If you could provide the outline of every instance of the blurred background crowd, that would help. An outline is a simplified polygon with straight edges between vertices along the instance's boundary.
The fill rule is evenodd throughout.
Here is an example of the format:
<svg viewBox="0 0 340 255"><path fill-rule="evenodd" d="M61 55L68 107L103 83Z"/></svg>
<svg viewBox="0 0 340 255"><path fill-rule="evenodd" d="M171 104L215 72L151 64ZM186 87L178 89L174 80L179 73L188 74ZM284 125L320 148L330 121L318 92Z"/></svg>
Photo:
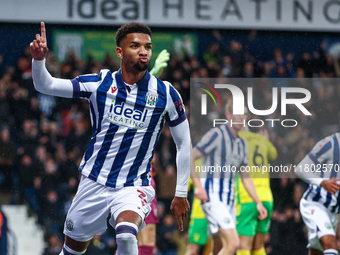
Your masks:
<svg viewBox="0 0 340 255"><path fill-rule="evenodd" d="M45 231L47 247L44 255L59 254L63 239L62 230L66 214L79 183L78 167L92 134L88 102L81 99L66 99L49 96L39 93L34 89L31 70L31 59L29 48L24 48L15 66L2 64L2 58L0 54L0 188L2 194L7 194L12 204L28 204L31 213L37 215L38 223ZM188 117L195 104L190 101L190 78L214 78L219 77L242 78L340 78L340 62L338 57L331 54L327 49L327 44L321 37L305 52L302 45L286 45L284 49L269 43L266 47L265 37L259 38L257 31L250 31L240 39L223 31L214 30L209 32L211 39L207 45L200 46L198 56L193 55L190 49L183 48L181 54L173 52L167 67L160 78L171 82L180 93L186 106ZM298 119L299 125L295 128L283 128L279 124L268 128L270 139L278 151L278 160L271 165L297 164L311 149L320 138L339 130L339 104L340 86L333 83L322 85L312 82L299 85L311 91L312 98L305 106L312 113L312 117L305 117L296 107L288 108L287 118ZM291 174L271 180L274 202L271 231L266 241L267 254L306 254L306 233L298 208L300 199L307 185ZM159 225L157 227L157 255L176 250L182 255L185 250L187 239L187 231L179 232L176 223L169 210L176 183L176 147L172 140L169 128L165 126L160 137L155 156L157 173L155 177L157 185ZM85 61L78 59L73 52L69 52L65 62L59 63L51 50L46 61L47 67L52 76L69 79L81 74L98 73L103 67L115 71L120 66L109 53L102 61L95 61L91 54ZM115 247L114 230L109 228L105 234L94 238L86 254L114 254ZM259 86L254 89L254 100L259 108L267 109L272 104L272 88L267 86ZM255 47L259 39L266 50ZM193 137L194 146L200 137ZM218 115L223 117L223 112L217 110ZM291 86L289 83L278 86ZM192 200L192 191L188 198ZM277 115L272 118L283 118ZM186 229L189 224L186 218Z"/></svg>

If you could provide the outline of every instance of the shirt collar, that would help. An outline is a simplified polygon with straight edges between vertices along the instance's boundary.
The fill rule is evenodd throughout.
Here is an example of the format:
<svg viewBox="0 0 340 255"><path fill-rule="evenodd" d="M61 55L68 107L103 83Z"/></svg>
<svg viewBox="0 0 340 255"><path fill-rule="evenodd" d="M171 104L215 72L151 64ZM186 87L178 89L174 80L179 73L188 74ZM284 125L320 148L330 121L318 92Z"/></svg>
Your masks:
<svg viewBox="0 0 340 255"><path fill-rule="evenodd" d="M146 71L146 72L142 79L138 82L137 81L137 86L142 89L147 90L148 86L148 84L150 77L151 76L147 70ZM119 69L116 75L116 80L118 88L124 88L126 86L122 78L121 73L121 69Z"/></svg>

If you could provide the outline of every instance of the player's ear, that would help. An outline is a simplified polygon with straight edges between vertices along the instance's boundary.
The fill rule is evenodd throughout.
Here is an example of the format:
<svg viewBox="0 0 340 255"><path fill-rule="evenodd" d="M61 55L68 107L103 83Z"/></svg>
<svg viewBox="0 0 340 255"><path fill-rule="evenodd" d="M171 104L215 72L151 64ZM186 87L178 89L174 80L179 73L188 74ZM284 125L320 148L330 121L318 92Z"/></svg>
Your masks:
<svg viewBox="0 0 340 255"><path fill-rule="evenodd" d="M116 52L117 56L121 59L123 58L123 54L122 49L121 47L116 47Z"/></svg>
<svg viewBox="0 0 340 255"><path fill-rule="evenodd" d="M229 112L225 112L225 115L226 119L230 119L228 118L232 116L231 115Z"/></svg>

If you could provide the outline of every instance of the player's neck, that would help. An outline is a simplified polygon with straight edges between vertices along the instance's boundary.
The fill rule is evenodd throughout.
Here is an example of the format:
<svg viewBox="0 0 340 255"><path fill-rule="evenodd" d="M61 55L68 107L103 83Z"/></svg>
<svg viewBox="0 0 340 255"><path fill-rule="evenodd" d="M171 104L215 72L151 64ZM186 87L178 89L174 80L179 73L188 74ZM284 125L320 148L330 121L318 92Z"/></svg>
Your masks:
<svg viewBox="0 0 340 255"><path fill-rule="evenodd" d="M238 131L234 128L232 127L229 127L229 129L235 139L238 135Z"/></svg>
<svg viewBox="0 0 340 255"><path fill-rule="evenodd" d="M121 66L121 75L124 82L128 84L132 85L136 83L141 80L144 76L146 72L147 71L138 71L134 69L127 68L123 63Z"/></svg>

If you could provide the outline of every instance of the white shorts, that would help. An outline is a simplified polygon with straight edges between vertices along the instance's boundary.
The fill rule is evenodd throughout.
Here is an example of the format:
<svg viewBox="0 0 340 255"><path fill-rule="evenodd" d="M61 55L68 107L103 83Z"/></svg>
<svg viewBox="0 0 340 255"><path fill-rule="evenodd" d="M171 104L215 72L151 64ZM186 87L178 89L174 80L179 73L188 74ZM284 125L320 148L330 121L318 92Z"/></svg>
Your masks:
<svg viewBox="0 0 340 255"><path fill-rule="evenodd" d="M319 240L322 237L326 235L331 235L335 236L336 234L338 222L338 213L332 213L326 208L318 202L310 201L304 200L306 199L301 199L300 204L300 210L302 218L308 230L308 239L309 243L307 247L309 248L313 248L318 250L323 251L322 245Z"/></svg>
<svg viewBox="0 0 340 255"><path fill-rule="evenodd" d="M152 186L126 187L118 189L104 186L86 177L82 176L77 193L74 198L71 206L68 212L64 227L63 233L76 241L85 242L92 239L94 235L101 235L107 229L107 218L110 212L111 214L110 225L115 228L117 216L122 212L129 210L136 212L141 216L143 222L139 230L141 230L145 225L144 220L151 210L149 203L154 199L155 192Z"/></svg>
<svg viewBox="0 0 340 255"><path fill-rule="evenodd" d="M210 200L201 205L204 213L208 222L208 231L210 235L216 234L219 230L219 228L226 229L236 229L236 208L234 204L228 205L224 204L226 203L221 202L218 196L210 195Z"/></svg>

